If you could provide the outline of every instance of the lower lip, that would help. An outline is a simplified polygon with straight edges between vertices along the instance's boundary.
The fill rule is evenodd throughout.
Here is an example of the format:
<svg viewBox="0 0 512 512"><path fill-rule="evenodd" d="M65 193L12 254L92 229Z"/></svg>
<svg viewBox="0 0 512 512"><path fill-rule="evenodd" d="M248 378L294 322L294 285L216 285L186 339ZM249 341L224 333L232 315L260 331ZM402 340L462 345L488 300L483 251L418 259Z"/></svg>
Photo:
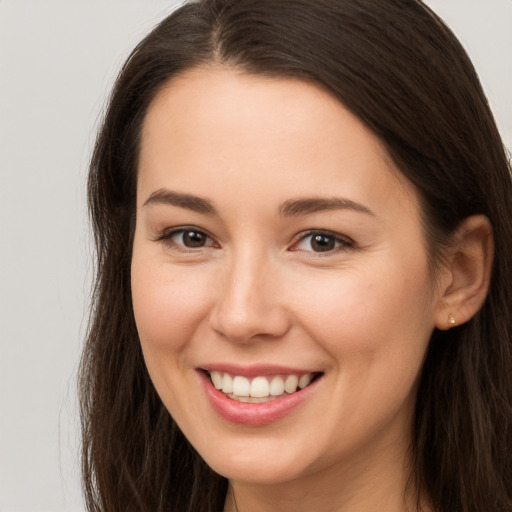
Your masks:
<svg viewBox="0 0 512 512"><path fill-rule="evenodd" d="M204 372L200 371L201 376L207 396L214 410L221 416L228 421L242 425L251 426L260 426L275 422L285 417L304 402L315 390L321 378L318 378L312 383L305 388L292 394L288 395L263 403L248 403L242 402L229 398L223 393L215 388L210 379Z"/></svg>

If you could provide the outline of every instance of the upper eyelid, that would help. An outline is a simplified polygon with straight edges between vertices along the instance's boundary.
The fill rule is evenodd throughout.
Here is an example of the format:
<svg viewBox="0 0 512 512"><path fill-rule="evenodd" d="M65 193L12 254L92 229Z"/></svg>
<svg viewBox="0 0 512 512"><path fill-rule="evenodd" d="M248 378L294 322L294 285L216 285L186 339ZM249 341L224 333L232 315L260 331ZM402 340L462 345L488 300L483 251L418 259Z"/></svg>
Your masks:
<svg viewBox="0 0 512 512"><path fill-rule="evenodd" d="M171 228L167 228L163 230L157 235L158 239L168 238L178 233L182 232L191 231L195 231L201 233L205 235L212 240L215 239L207 230L190 225L191 226L179 226Z"/></svg>
<svg viewBox="0 0 512 512"><path fill-rule="evenodd" d="M326 235L330 236L336 239L344 242L348 242L354 244L354 240L350 237L327 229L312 229L300 233L295 236L293 243L296 243L301 240L309 236L316 235L314 234Z"/></svg>
<svg viewBox="0 0 512 512"><path fill-rule="evenodd" d="M213 245L218 245L217 239L213 236L206 230L195 226L181 226L177 227L169 228L163 230L153 237L153 241L158 242L167 243L169 246L172 242L177 247L182 247L181 245L176 243L170 239L177 234L186 232L187 231L193 231L198 232L204 235L211 241ZM188 251L196 251L199 249L207 248L211 248L211 245L207 245L196 248L191 248L184 246L182 248Z"/></svg>
<svg viewBox="0 0 512 512"><path fill-rule="evenodd" d="M293 252L301 251L311 257L313 255L316 257L327 257L332 256L341 251L353 250L357 248L356 242L350 237L329 230L321 229L314 229L298 234L287 250ZM339 242L340 246L335 247L330 250L322 252L312 250L302 249L298 247L305 239L315 234L326 235L335 239L336 242Z"/></svg>
<svg viewBox="0 0 512 512"><path fill-rule="evenodd" d="M296 245L301 241L309 236L317 234L330 236L343 243L350 245L355 245L354 240L350 237L327 229L315 228L300 232L294 236L289 246L290 247ZM178 226L165 229L154 238L155 241L163 241L170 238L179 233L182 233L188 231L196 231L201 233L208 237L212 242L218 244L218 240L206 230L192 225L186 226Z"/></svg>

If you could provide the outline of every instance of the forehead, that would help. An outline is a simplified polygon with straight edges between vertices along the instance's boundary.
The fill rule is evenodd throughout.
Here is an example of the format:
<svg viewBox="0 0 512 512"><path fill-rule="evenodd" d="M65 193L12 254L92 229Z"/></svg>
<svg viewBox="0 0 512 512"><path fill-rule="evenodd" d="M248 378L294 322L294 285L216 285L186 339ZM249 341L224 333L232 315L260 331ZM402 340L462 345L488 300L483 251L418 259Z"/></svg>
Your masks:
<svg viewBox="0 0 512 512"><path fill-rule="evenodd" d="M245 129L240 135L252 136L263 128L269 141L284 142L293 135L307 135L313 144L316 139L332 136L346 138L350 132L354 138L372 139L375 152L384 159L387 155L379 140L328 91L322 86L296 79L250 74L236 68L224 67L191 69L170 80L160 89L149 108L144 122L143 137L154 135L151 128L158 123L158 130L165 125L180 125L180 131L193 130L190 134L197 137L207 132L210 140L224 128L230 131L239 124L244 124ZM347 129L338 131L343 124ZM232 139L234 145L238 140Z"/></svg>
<svg viewBox="0 0 512 512"><path fill-rule="evenodd" d="M146 195L156 188L164 186L181 189L193 183L205 194L215 189L218 180L227 180L240 190L249 187L253 194L282 190L283 201L291 195L302 195L306 192L326 195L333 194L333 186L348 194L357 192L370 199L392 189L397 193L410 195L412 188L391 161L378 138L334 96L320 86L295 79L269 77L244 73L236 69L222 67L191 70L169 81L158 93L148 109L142 132L138 190Z"/></svg>

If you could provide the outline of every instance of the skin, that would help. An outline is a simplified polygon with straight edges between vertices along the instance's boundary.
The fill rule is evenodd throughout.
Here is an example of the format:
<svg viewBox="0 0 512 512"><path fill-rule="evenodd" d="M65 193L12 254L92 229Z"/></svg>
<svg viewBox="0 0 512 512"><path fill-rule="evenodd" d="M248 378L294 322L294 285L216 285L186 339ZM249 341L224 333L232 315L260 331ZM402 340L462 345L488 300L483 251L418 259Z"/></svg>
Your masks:
<svg viewBox="0 0 512 512"><path fill-rule="evenodd" d="M410 494L404 492L408 475L410 433L418 376L434 326L448 327L448 312L457 310L445 298L456 282L450 269L441 271L434 285L429 269L417 197L411 184L395 169L378 140L326 90L299 81L249 75L230 68L194 69L168 83L153 100L144 122L137 190L137 214L132 263L132 286L134 311L146 364L160 397L191 443L214 470L229 478L240 511L403 511L412 509ZM220 362L242 365L277 364L324 373L313 394L284 418L264 426L239 426L220 417L210 406L196 369ZM296 198L342 198L361 206L326 209L294 215L282 215L283 204ZM217 213L199 212L183 206L148 199L163 190L196 196L209 201ZM315 253L308 230L330 231L340 238L334 250ZM203 247L184 247L182 234L172 231L187 226L208 236ZM228 493L225 511L235 511L232 493Z"/></svg>

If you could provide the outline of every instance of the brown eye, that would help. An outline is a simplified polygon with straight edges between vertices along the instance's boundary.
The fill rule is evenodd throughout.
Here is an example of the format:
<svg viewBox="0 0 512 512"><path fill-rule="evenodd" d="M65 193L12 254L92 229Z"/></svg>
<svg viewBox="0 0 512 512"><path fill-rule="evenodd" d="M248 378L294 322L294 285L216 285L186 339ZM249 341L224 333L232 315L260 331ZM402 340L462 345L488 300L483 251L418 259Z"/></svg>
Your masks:
<svg viewBox="0 0 512 512"><path fill-rule="evenodd" d="M298 243L294 245L293 250L298 250L316 253L323 253L334 252L340 249L349 249L354 247L354 244L351 240L331 232L315 231L317 232L311 232L303 236Z"/></svg>
<svg viewBox="0 0 512 512"><path fill-rule="evenodd" d="M329 251L334 249L336 245L336 241L334 237L329 235L321 234L311 235L310 245L314 252L324 252Z"/></svg>
<svg viewBox="0 0 512 512"><path fill-rule="evenodd" d="M205 234L197 231L184 231L181 236L183 245L190 248L195 248L204 246L209 238Z"/></svg>
<svg viewBox="0 0 512 512"><path fill-rule="evenodd" d="M171 242L172 244L182 248L193 249L212 246L214 241L205 233L196 229L178 229L162 237L163 241Z"/></svg>

